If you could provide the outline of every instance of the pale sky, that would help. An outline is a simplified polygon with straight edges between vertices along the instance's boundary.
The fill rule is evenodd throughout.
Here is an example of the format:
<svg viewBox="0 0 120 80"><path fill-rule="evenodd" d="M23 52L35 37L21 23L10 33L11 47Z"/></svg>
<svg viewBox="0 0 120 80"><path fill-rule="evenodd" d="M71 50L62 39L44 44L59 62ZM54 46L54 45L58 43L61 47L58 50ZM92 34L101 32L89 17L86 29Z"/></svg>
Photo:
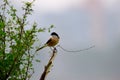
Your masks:
<svg viewBox="0 0 120 80"><path fill-rule="evenodd" d="M87 51L75 53L69 53L64 51L59 48L58 47L58 52L54 62L53 65L54 65L51 71L48 75L46 80L119 80L120 78L120 61L119 57L120 57L119 51L120 43L120 36L119 38L120 32L120 9L119 11L120 6L119 5L120 1L118 0L36 0L34 4L34 10L33 14L29 19L32 23L32 21L36 21L38 25L38 27L49 27L52 23L56 28L52 29L52 31L56 31L60 36L60 42L59 44L63 47L69 50L76 50L83 49L90 46L94 44L96 45L96 47ZM35 73L31 79L32 80L39 80L39 78L51 54L49 53L50 49L46 48L38 52L42 53L35 57L38 58L42 61L39 63L34 63L35 71ZM49 37L49 33L45 32L47 33L40 33L37 37L41 40L37 43L41 43L44 44L47 40ZM12 2L16 7L16 8L20 9L20 6L22 6L21 1L30 1L28 0L11 0ZM19 9L19 11L18 14L22 13ZM101 2L101 4L96 2L97 1ZM102 44L102 47L98 47L101 46Z"/></svg>
<svg viewBox="0 0 120 80"><path fill-rule="evenodd" d="M36 0L35 5L35 10L36 8L38 12L39 11L42 13L48 13L46 12L50 13L51 12L59 14L60 13L73 8L73 9L76 8L74 9L79 9L85 7L89 1L92 2L89 0ZM101 2L104 7L109 8L110 8L116 5L116 2L118 2L118 0L97 0ZM91 0L93 1L95 0Z"/></svg>
<svg viewBox="0 0 120 80"><path fill-rule="evenodd" d="M77 8L84 7L88 1L91 1L89 0L36 0L34 4L35 6L34 5L35 9L39 10L37 11L45 12L49 12L47 13L52 12L59 12L64 11L68 9L76 7L74 8ZM99 1L106 7L111 7L115 5L117 1L118 2L120 1L118 0L97 0ZM16 4L17 3L19 3L23 1L33 1L31 0L12 0L12 3ZM20 3L19 5L17 4L19 7ZM95 0L91 0L93 1Z"/></svg>

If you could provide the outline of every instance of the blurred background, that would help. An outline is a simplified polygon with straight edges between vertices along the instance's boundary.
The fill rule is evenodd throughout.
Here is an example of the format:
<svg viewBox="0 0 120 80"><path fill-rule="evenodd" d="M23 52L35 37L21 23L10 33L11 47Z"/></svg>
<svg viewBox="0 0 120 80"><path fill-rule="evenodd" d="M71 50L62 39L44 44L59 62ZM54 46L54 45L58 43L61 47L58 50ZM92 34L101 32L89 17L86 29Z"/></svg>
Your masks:
<svg viewBox="0 0 120 80"><path fill-rule="evenodd" d="M71 52L73 53L63 51L63 50L58 47L58 51L57 55L53 64L54 64L51 71L48 75L46 80L120 80L120 27L120 0L36 0L33 7L34 11L32 17L28 17L30 21L36 21L38 25L38 27L44 27L48 28L52 24L56 27L51 30L51 32L54 31L58 33L60 37L60 42L59 44L64 48L70 50L79 50L90 47L90 46L95 45L95 47L90 49L86 51L78 52ZM34 63L35 72L31 80L39 80L39 78L43 71L44 67L47 63L51 55L49 47L44 49L38 52L41 53L35 57L41 60L41 62L39 63ZM38 43L43 44L49 39L50 33L45 32L47 33L42 33L38 34L38 38L42 41L40 41L36 44L38 47ZM11 3L15 5L17 9L20 9L21 3L23 0L10 0L12 1ZM17 12L19 13L17 14L21 14L21 10ZM30 0L24 0L25 1L32 1Z"/></svg>

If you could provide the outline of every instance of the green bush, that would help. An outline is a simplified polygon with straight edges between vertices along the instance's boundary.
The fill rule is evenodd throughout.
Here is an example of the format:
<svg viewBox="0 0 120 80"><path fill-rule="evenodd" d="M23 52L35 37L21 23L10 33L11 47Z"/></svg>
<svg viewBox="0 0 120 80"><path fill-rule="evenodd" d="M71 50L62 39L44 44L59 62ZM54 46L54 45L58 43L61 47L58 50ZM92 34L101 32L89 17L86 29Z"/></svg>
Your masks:
<svg viewBox="0 0 120 80"><path fill-rule="evenodd" d="M0 80L26 80L30 79L30 78L34 72L33 65L32 61L33 61L35 54L35 46L32 45L38 40L36 35L38 32L42 32L46 29L45 28L41 29L37 29L37 25L38 24L34 23L30 26L31 25L28 25L28 19L27 19L29 15L31 15L33 11L32 6L32 5L34 1L30 2L23 2L24 6L22 6L22 10L23 12L22 16L17 15L17 11L18 12L13 5L10 4L8 0L2 0L0 4ZM25 27L28 26L30 27L30 29L25 30ZM39 63L39 60L35 60L38 61Z"/></svg>

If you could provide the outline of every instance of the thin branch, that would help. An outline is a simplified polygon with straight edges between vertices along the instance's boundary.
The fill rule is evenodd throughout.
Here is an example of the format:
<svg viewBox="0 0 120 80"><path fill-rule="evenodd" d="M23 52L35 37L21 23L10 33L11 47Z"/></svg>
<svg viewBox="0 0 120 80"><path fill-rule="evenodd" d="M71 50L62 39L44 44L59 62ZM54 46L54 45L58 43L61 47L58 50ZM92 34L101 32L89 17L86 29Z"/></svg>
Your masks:
<svg viewBox="0 0 120 80"><path fill-rule="evenodd" d="M30 66L29 67L30 63L30 50L28 45L28 56L29 58L27 62L26 73L24 80L27 80L29 68Z"/></svg>
<svg viewBox="0 0 120 80"><path fill-rule="evenodd" d="M72 51L73 50L68 50L59 45L56 47L60 47L63 51L70 52L79 52L88 50L95 47L95 45L90 46L90 47L78 50Z"/></svg>
<svg viewBox="0 0 120 80"><path fill-rule="evenodd" d="M12 64L10 69L8 73L6 74L5 79L6 80L8 79L11 74L11 73L13 70L18 57L18 54L14 60L13 64Z"/></svg>
<svg viewBox="0 0 120 80"><path fill-rule="evenodd" d="M6 39L6 35L2 36L2 39L1 39L3 43L2 45L3 49L3 60L5 57L5 49ZM4 26L2 31L5 32L5 24L4 15L1 15L0 13L0 20L4 25L2 26Z"/></svg>
<svg viewBox="0 0 120 80"><path fill-rule="evenodd" d="M53 51L52 55L48 63L45 67L43 72L39 80L45 80L45 79L47 75L50 71L50 69L51 69L53 65L52 66L53 62L53 61L55 57L57 52L56 48L54 48Z"/></svg>

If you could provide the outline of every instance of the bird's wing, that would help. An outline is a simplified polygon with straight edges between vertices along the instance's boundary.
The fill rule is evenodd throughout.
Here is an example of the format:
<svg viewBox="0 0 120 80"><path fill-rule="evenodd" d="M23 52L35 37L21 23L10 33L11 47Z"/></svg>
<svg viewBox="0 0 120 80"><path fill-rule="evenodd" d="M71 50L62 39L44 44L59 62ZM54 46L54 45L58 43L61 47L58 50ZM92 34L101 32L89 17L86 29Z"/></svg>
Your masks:
<svg viewBox="0 0 120 80"><path fill-rule="evenodd" d="M36 50L37 51L41 50L42 49L47 46L48 43L49 45L49 41L50 43L52 39L51 38L44 44L45 45L41 47Z"/></svg>
<svg viewBox="0 0 120 80"><path fill-rule="evenodd" d="M50 41L51 42L52 39L51 38L46 42L47 45Z"/></svg>
<svg viewBox="0 0 120 80"><path fill-rule="evenodd" d="M36 51L38 51L46 47L47 45L45 43L45 45L37 49Z"/></svg>

